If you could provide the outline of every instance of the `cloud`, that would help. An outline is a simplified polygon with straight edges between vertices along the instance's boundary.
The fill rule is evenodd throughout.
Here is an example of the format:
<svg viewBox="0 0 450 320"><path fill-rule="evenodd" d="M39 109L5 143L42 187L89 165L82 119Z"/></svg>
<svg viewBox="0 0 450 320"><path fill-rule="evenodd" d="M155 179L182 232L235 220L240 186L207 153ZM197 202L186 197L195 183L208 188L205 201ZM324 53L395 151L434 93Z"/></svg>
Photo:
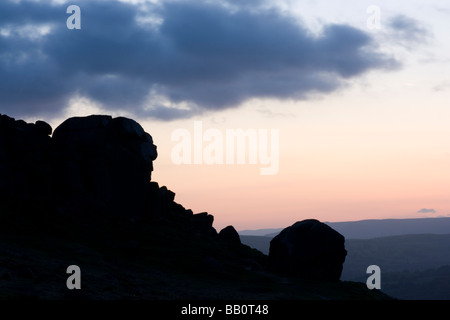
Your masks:
<svg viewBox="0 0 450 320"><path fill-rule="evenodd" d="M436 210L432 209L429 209L423 208L416 213L436 213Z"/></svg>
<svg viewBox="0 0 450 320"><path fill-rule="evenodd" d="M439 84L438 84L433 87L432 86L432 91L437 92L447 91L450 87L450 83L448 82L443 82Z"/></svg>
<svg viewBox="0 0 450 320"><path fill-rule="evenodd" d="M296 116L295 114L283 112L275 112L269 109L265 108L260 108L256 110L258 112L264 116L270 118L282 117L283 118L295 118Z"/></svg>
<svg viewBox="0 0 450 320"><path fill-rule="evenodd" d="M427 42L434 37L433 36L432 32L420 21L402 14L393 17L388 21L388 25L391 37L401 44L409 48L411 45L428 43Z"/></svg>
<svg viewBox="0 0 450 320"><path fill-rule="evenodd" d="M260 7L250 7L247 2L172 1L154 4L96 0L77 2L81 9L81 30L67 30L66 25L66 5L30 1L12 2L0 2L0 92L2 111L17 116L56 116L65 110L74 96L84 97L109 110L124 110L137 116L169 119L189 117L207 111L236 107L251 98L307 99L314 95L329 94L346 86L346 81L372 70L390 70L399 66L398 61L379 52L376 44L367 33L347 25L324 24L320 36L314 35L296 19L265 5ZM396 29L408 28L397 21Z"/></svg>

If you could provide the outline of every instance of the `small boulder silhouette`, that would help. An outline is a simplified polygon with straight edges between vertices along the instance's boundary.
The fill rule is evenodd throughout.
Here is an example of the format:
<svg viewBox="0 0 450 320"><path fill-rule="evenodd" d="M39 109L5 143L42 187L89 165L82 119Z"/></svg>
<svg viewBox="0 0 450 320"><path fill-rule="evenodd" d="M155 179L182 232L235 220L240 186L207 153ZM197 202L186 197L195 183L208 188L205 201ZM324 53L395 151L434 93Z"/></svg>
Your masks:
<svg viewBox="0 0 450 320"><path fill-rule="evenodd" d="M284 229L275 237L271 240L269 252L269 267L272 271L283 274L300 277L305 279L335 281L339 280L343 269L343 265L347 252L344 245L345 239L342 235L327 225L315 219L309 219L297 222L291 226Z"/></svg>
<svg viewBox="0 0 450 320"><path fill-rule="evenodd" d="M238 233L234 227L230 225L222 229L219 233L219 238L226 242L230 247L237 247L241 245L241 242L240 237Z"/></svg>

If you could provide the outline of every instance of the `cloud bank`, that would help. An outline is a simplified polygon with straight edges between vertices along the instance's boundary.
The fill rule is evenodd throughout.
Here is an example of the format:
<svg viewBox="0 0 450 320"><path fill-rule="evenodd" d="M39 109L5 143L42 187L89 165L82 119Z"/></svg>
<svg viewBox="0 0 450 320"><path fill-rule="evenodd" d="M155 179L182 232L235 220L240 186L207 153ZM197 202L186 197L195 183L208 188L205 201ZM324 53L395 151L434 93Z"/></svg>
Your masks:
<svg viewBox="0 0 450 320"><path fill-rule="evenodd" d="M135 4L116 1L96 1L78 1L81 11L81 30L68 30L66 26L68 4L56 4L26 1L17 2L5 1L0 2L0 112L21 116L56 116L66 109L71 98L84 97L108 110L125 110L138 116L167 120L192 116L207 111L235 107L252 98L307 99L315 94L328 94L342 88L348 80L373 70L390 70L400 65L397 61L381 52L369 34L348 25L324 24L320 35L313 34L298 20L268 6L256 8L234 1L227 5L204 1L173 1L156 4L146 3ZM397 21L397 29L409 29L408 21Z"/></svg>

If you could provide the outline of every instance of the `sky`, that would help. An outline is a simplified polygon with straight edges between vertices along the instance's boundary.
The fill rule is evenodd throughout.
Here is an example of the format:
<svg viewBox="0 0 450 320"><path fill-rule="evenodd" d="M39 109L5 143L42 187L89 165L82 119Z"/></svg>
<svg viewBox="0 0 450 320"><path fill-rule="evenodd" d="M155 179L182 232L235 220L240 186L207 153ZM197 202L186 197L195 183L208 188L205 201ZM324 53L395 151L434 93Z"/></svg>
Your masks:
<svg viewBox="0 0 450 320"><path fill-rule="evenodd" d="M450 216L450 135L448 102L450 97L450 5L442 1L363 1L359 0L319 1L270 0L126 1L7 1L0 2L0 112L32 122L42 118L55 128L67 117L100 114L129 117L137 120L152 137L158 148L152 179L176 192L175 201L196 212L207 212L213 215L216 230L232 224L236 229L282 228L309 217L329 222L371 219ZM232 136L243 132L250 138L241 146ZM70 4L78 6L79 12L67 10Z"/></svg>

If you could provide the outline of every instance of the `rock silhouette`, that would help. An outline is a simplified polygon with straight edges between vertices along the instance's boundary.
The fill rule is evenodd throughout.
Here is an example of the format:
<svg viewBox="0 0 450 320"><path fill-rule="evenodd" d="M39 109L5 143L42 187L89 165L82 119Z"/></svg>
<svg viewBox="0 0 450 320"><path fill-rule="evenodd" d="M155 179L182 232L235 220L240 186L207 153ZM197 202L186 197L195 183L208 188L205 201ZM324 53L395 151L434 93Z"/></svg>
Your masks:
<svg viewBox="0 0 450 320"><path fill-rule="evenodd" d="M20 203L32 203L51 212L75 216L100 223L105 219L127 222L158 221L181 225L205 234L216 235L217 231L213 227L213 216L206 213L195 214L174 201L175 193L151 180L153 162L157 157L157 150L150 135L134 120L122 117L113 118L106 115L97 115L69 118L56 128L50 138L52 127L42 120L32 124L0 114L0 199L18 208Z"/></svg>
<svg viewBox="0 0 450 320"><path fill-rule="evenodd" d="M71 118L65 121L55 129L52 139L58 161L55 166L57 184L64 193L62 197L72 203L84 198L81 202L97 203L97 209L107 210L109 214L125 215L134 219L145 217L148 192L147 186L151 178L151 173L153 169L152 163L157 157L156 147L153 143L151 136L135 121L121 117L115 118L108 116L94 115L94 116ZM75 195L76 199L71 196Z"/></svg>
<svg viewBox="0 0 450 320"><path fill-rule="evenodd" d="M309 219L297 222L291 226L284 229L275 237L271 240L269 252L269 268L273 271L308 279L332 281L338 281L341 275L344 261L347 253L344 244L345 240L343 236L329 226L314 219Z"/></svg>
<svg viewBox="0 0 450 320"><path fill-rule="evenodd" d="M0 115L0 197L4 200L19 202L23 201L42 202L47 202L51 200L52 196L54 174L53 173L52 142L50 136L52 129L48 124L42 121L37 121L35 124L26 122L22 120L16 120L5 115Z"/></svg>
<svg viewBox="0 0 450 320"><path fill-rule="evenodd" d="M222 229L219 233L219 237L223 239L225 241L232 247L237 247L242 244L241 243L240 237L238 233L233 226L230 225Z"/></svg>

